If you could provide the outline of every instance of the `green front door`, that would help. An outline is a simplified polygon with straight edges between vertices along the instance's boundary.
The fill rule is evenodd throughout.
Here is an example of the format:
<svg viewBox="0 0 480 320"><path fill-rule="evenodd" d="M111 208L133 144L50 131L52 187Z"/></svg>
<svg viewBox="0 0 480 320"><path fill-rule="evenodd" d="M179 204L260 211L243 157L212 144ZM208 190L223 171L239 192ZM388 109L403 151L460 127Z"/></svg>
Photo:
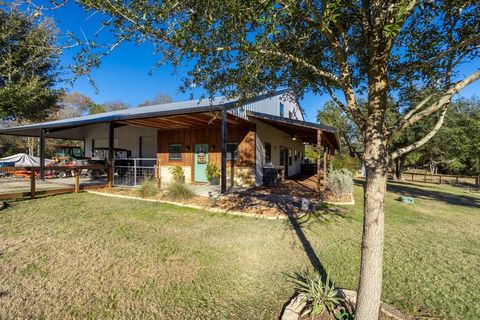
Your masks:
<svg viewBox="0 0 480 320"><path fill-rule="evenodd" d="M208 182L206 175L206 169L208 162L208 144L195 144L194 147L194 172L195 182Z"/></svg>

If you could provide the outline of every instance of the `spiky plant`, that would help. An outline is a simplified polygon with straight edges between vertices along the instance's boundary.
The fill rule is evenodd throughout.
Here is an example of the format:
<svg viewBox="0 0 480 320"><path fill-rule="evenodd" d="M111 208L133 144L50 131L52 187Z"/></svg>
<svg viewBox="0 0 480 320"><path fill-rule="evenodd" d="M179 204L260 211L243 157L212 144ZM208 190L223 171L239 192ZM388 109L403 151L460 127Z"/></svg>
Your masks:
<svg viewBox="0 0 480 320"><path fill-rule="evenodd" d="M167 190L166 197L171 200L187 200L194 197L195 193L186 185L181 183L172 183Z"/></svg>
<svg viewBox="0 0 480 320"><path fill-rule="evenodd" d="M146 198L153 197L158 194L158 190L156 182L150 179L147 179L142 182L137 191L139 195L143 198Z"/></svg>
<svg viewBox="0 0 480 320"><path fill-rule="evenodd" d="M345 300L339 296L338 291L335 287L333 282L330 284L329 276L323 283L321 275L317 272L306 272L302 274L297 274L290 279L295 285L295 289L298 293L303 295L301 302L303 303L307 303L307 308L305 314L311 313L312 316L317 316L326 310L329 312L333 312L335 307Z"/></svg>

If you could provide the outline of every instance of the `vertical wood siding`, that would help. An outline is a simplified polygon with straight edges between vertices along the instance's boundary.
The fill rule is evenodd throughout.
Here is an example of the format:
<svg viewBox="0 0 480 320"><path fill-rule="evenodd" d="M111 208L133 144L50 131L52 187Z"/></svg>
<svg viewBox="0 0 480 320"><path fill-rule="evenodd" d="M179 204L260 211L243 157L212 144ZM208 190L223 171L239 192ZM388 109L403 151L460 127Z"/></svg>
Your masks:
<svg viewBox="0 0 480 320"><path fill-rule="evenodd" d="M184 166L193 166L194 162L194 144L208 144L209 150L209 162L216 163L220 168L221 162L221 151L220 128L216 127L209 127L207 128L167 130L158 130L158 140L157 156L161 166L173 166L177 165ZM255 127L233 126L229 125L227 132L227 143L238 143L238 159L234 161L234 167L255 167ZM168 146L171 144L182 144L182 155L181 160L175 161L169 161ZM192 169L191 180L195 182L194 175L194 170ZM227 161L227 167L231 167L232 161Z"/></svg>

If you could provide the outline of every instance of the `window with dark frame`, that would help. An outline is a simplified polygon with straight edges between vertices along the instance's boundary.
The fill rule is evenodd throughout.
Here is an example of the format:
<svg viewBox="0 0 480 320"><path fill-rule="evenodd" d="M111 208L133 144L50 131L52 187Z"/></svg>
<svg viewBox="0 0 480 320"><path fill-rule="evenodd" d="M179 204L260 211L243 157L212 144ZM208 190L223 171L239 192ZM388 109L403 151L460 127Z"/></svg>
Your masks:
<svg viewBox="0 0 480 320"><path fill-rule="evenodd" d="M292 165L292 149L289 149L288 152L288 161L289 165Z"/></svg>
<svg viewBox="0 0 480 320"><path fill-rule="evenodd" d="M228 160L232 160L232 153L233 155L233 160L237 160L238 158L238 143L227 143L226 145L226 149L227 153L226 158Z"/></svg>
<svg viewBox="0 0 480 320"><path fill-rule="evenodd" d="M270 163L271 161L271 144L269 143L265 143L265 161L266 163Z"/></svg>
<svg viewBox="0 0 480 320"><path fill-rule="evenodd" d="M297 161L298 159L298 155L297 150L294 150L294 161Z"/></svg>
<svg viewBox="0 0 480 320"><path fill-rule="evenodd" d="M168 148L169 158L170 161L177 161L182 159L182 144L169 144Z"/></svg>
<svg viewBox="0 0 480 320"><path fill-rule="evenodd" d="M280 102L280 116L283 117L284 117L284 104Z"/></svg>

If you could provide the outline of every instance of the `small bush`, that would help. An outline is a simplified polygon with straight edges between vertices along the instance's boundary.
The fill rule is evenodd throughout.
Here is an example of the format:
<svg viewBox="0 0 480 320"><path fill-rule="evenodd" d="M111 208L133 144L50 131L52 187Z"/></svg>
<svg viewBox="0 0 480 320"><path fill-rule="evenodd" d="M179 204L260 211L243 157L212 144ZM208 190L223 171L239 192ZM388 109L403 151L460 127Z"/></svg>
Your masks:
<svg viewBox="0 0 480 320"><path fill-rule="evenodd" d="M336 170L335 169L328 171L327 178L327 183L326 187L331 191L334 197L340 199L348 196L352 194L353 190L353 181L351 172L345 169Z"/></svg>
<svg viewBox="0 0 480 320"><path fill-rule="evenodd" d="M360 170L360 162L358 158L352 157L349 154L345 153L339 153L335 155L335 156L330 162L333 169L337 169L338 170L342 169L346 169L351 172L354 173Z"/></svg>
<svg viewBox="0 0 480 320"><path fill-rule="evenodd" d="M182 177L183 175L184 177L184 169L180 165L176 165L176 166L170 168L170 172L172 175L174 181L176 181Z"/></svg>
<svg viewBox="0 0 480 320"><path fill-rule="evenodd" d="M210 181L215 177L219 177L220 175L220 170L218 166L216 164L212 163L208 163L208 164L205 171L206 171L206 176L208 181Z"/></svg>
<svg viewBox="0 0 480 320"><path fill-rule="evenodd" d="M195 194L187 185L179 183L174 183L167 189L166 198L167 198L171 200L186 200L194 197L196 195Z"/></svg>
<svg viewBox="0 0 480 320"><path fill-rule="evenodd" d="M304 295L302 302L307 302L307 306L306 314L310 313L314 317L319 316L325 310L331 313L333 313L336 306L345 300L339 296L338 292L333 283L329 284L330 283L328 275L325 284L322 280L322 276L317 272L312 273L296 274L296 276L291 278L297 292Z"/></svg>
<svg viewBox="0 0 480 320"><path fill-rule="evenodd" d="M137 191L139 195L143 198L153 197L158 194L158 190L156 182L152 180L144 180L141 184Z"/></svg>

